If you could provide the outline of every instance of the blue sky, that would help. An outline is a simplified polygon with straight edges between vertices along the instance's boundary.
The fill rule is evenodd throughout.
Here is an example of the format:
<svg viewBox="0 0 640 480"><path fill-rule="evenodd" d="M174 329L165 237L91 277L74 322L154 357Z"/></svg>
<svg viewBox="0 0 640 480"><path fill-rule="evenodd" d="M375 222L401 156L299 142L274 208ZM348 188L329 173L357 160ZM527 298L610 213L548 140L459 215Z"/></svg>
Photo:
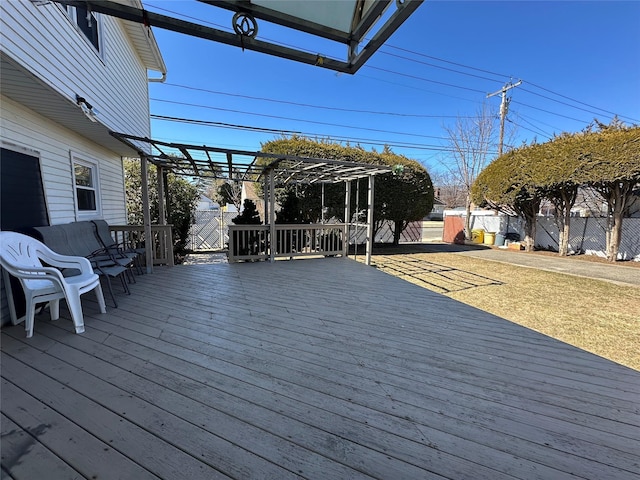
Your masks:
<svg viewBox="0 0 640 480"><path fill-rule="evenodd" d="M474 117L485 102L497 110L500 102L499 95L487 100L485 94L497 91L507 82L522 80L522 85L512 90L508 125L515 129L512 145L548 140L554 133L580 131L595 118L608 123L616 112L625 122L640 124L640 2L590 1L534 2L518 1L426 1L355 75L337 74L332 71L154 28L154 32L169 71L165 84L150 83L151 115L302 133L313 137L347 139L368 149L388 143L394 151L422 162L430 171L440 170L449 157L446 127L453 127L457 117ZM278 133L152 119L152 136L157 139L255 151ZM193 1L144 0L145 7L152 11L205 24L229 31L232 13ZM292 33L283 36L282 30L260 22L258 38L285 43L343 59L347 47Z"/></svg>

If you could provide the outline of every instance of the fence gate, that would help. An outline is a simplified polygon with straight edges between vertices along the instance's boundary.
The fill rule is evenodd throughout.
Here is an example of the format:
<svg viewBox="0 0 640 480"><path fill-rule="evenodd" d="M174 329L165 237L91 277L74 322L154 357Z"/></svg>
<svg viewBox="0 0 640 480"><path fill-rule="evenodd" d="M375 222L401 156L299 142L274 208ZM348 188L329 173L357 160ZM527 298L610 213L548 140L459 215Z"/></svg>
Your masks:
<svg viewBox="0 0 640 480"><path fill-rule="evenodd" d="M228 232L228 225L232 222L230 221L238 215L236 212L224 212L221 210L199 210L195 212L195 223L191 226L190 233L190 243L187 247L193 251L202 251L219 250L227 248L228 241L229 237Z"/></svg>

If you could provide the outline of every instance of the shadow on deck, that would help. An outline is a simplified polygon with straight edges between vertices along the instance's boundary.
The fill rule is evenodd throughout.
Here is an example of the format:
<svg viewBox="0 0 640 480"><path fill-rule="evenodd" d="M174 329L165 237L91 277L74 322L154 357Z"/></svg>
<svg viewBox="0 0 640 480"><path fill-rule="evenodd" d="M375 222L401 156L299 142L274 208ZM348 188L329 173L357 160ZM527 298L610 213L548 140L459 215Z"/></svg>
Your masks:
<svg viewBox="0 0 640 480"><path fill-rule="evenodd" d="M2 329L2 478L46 478L282 479L291 478L332 479L363 478L398 479L628 479L640 476L640 373L350 260L324 259L288 262L175 266L139 277L130 297L119 296L120 307L101 316L90 295L85 301L86 334L73 334L68 316L54 323L39 315L33 339L25 339L22 326Z"/></svg>

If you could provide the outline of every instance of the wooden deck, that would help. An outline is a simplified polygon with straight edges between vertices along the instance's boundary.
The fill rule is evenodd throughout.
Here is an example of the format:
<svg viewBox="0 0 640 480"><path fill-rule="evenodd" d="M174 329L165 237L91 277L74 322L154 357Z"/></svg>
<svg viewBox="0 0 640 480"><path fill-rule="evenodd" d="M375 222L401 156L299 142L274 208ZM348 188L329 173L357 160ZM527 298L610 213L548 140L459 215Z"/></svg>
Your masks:
<svg viewBox="0 0 640 480"><path fill-rule="evenodd" d="M91 295L85 300L86 334L75 335L68 319L50 322L46 313L37 319L33 339L25 339L23 326L2 329L2 478L49 479L285 479L294 478L329 479L373 478L386 479L640 479L640 373L562 343L355 262L336 258L259 263L177 266L139 277L130 297L118 296L120 307L100 316Z"/></svg>

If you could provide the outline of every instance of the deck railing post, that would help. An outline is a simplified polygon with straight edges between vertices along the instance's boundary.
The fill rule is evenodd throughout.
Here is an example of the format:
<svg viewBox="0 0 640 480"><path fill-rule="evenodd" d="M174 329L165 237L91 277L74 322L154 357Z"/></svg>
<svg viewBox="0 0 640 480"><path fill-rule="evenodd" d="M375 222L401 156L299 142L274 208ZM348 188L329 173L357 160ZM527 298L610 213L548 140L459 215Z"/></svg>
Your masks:
<svg viewBox="0 0 640 480"><path fill-rule="evenodd" d="M270 262L275 262L276 242L276 235L275 212L275 190L274 169L272 168L269 172L269 222L270 228L268 244Z"/></svg>
<svg viewBox="0 0 640 480"><path fill-rule="evenodd" d="M143 218L145 241L145 254L146 270L149 275L153 272L153 253L154 245L151 226L151 221L149 195L147 160L146 156L141 156L141 176L142 184Z"/></svg>
<svg viewBox="0 0 640 480"><path fill-rule="evenodd" d="M167 239L166 248L166 260L168 266L174 266L173 242L172 235L172 229L170 225L165 225L165 238Z"/></svg>
<svg viewBox="0 0 640 480"><path fill-rule="evenodd" d="M374 226L374 176L369 174L368 191L368 200L367 223L367 232L366 255L366 265L371 265L371 257L373 244Z"/></svg>
<svg viewBox="0 0 640 480"><path fill-rule="evenodd" d="M347 180L345 183L345 191L344 214L343 241L342 256L344 259L348 258L348 253L350 237L351 209L350 202L351 204L351 181Z"/></svg>

